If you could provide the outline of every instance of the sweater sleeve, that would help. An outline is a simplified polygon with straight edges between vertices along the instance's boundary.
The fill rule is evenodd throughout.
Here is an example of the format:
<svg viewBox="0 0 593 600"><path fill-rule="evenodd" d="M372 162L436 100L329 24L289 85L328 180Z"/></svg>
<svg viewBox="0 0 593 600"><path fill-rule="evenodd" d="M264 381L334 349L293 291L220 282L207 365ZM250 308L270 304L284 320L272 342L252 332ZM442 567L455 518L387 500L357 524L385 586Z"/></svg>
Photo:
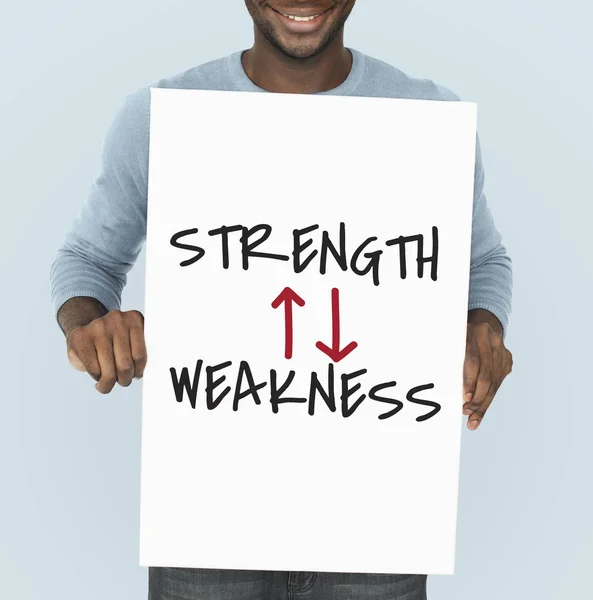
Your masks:
<svg viewBox="0 0 593 600"><path fill-rule="evenodd" d="M109 310L120 308L122 292L127 280L127 274L133 266L140 252L146 237L147 185L149 138L150 88L143 88L128 95L118 110L104 140L100 171L85 201L57 253L50 269L50 284L52 308L56 321L59 308L68 299L78 296L89 296L98 300Z"/></svg>
<svg viewBox="0 0 593 600"><path fill-rule="evenodd" d="M484 171L481 158L479 139L477 141L472 232L468 310L479 308L488 310L498 318L503 327L503 340L506 336L511 312L513 275L511 258L502 242L502 237L496 227L483 190L484 186Z"/></svg>
<svg viewBox="0 0 593 600"><path fill-rule="evenodd" d="M503 326L503 339L505 339L511 314L513 275L512 262L502 241L502 237L496 226L484 192L485 175L482 160L479 137L476 138L476 148L471 246L470 277L469 287L468 310L480 308L487 310L495 315ZM455 94L446 88L438 86L444 100L461 100Z"/></svg>

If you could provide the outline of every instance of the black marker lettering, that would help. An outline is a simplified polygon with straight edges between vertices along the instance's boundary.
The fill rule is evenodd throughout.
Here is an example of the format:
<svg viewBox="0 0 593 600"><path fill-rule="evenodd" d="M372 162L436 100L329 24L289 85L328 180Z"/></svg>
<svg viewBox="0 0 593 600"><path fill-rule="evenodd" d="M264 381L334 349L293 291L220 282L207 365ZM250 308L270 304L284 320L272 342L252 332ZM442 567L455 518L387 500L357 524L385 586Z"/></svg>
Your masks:
<svg viewBox="0 0 593 600"><path fill-rule="evenodd" d="M332 363L328 363L328 378L327 393L320 383L316 372L312 372L310 385L309 400L308 414L312 416L314 415L315 403L315 396L318 391L332 413L336 411L335 393L334 390L334 367Z"/></svg>
<svg viewBox="0 0 593 600"><path fill-rule="evenodd" d="M214 381L212 377L213 373L217 371L225 368L231 365L231 360L212 367L207 367L206 370L207 377L206 394L207 409L212 410L217 407L224 398L229 392L231 388L228 385L216 399L213 398L213 390L217 387L227 378L224 374L218 379Z"/></svg>
<svg viewBox="0 0 593 600"><path fill-rule="evenodd" d="M379 266L380 256L383 252L382 250L378 250L364 254L365 258L370 259L366 266L362 270L357 267L357 262L364 248L370 243L378 239L375 237L370 237L357 248L352 257L351 264L351 268L354 273L361 276L366 275L372 268L373 274L373 282L375 286L379 286Z"/></svg>
<svg viewBox="0 0 593 600"><path fill-rule="evenodd" d="M177 370L173 367L169 368L177 402L182 402L184 388L187 393L192 409L195 409L198 386L203 362L201 359L196 362L193 379L191 387L189 381L189 373L187 367L183 367L180 378L177 375Z"/></svg>
<svg viewBox="0 0 593 600"><path fill-rule="evenodd" d="M265 224L260 224L251 228L243 227L243 232L241 237L243 270L248 270L249 266L249 258L265 258L284 261L289 261L289 257L285 255L265 253L261 252L254 252L253 250L258 247L270 237L272 230L272 226ZM264 232L263 233L260 238L252 242L249 242L250 237L260 231Z"/></svg>
<svg viewBox="0 0 593 600"><path fill-rule="evenodd" d="M314 240L310 239L303 243L300 242L300 236L319 228L319 225L313 225L302 229L293 229L293 267L296 274L301 273L313 259L317 255L318 251L316 250L310 253L303 263L300 262L300 253L312 244Z"/></svg>
<svg viewBox="0 0 593 600"><path fill-rule="evenodd" d="M229 243L228 236L229 232L235 232L242 231L243 227L240 225L235 225L233 226L223 226L217 229L210 230L208 233L209 236L221 235L222 247L222 262L224 270L229 268Z"/></svg>
<svg viewBox="0 0 593 600"><path fill-rule="evenodd" d="M413 395L424 390L430 389L434 388L434 383L424 385L418 386L410 389L406 397L407 401L421 405L433 407L433 410L426 414L416 418L416 421L421 422L429 419L436 415L441 409L441 405L435 402L416 398Z"/></svg>
<svg viewBox="0 0 593 600"><path fill-rule="evenodd" d="M347 418L352 415L357 408L362 402L365 399L366 395L362 394L351 407L348 407L348 398L356 392L361 386L360 382L350 389L348 385L349 380L364 374L367 372L367 369L362 369L349 374L342 374L341 378L342 384L342 392L341 396L342 406L342 416Z"/></svg>
<svg viewBox="0 0 593 600"><path fill-rule="evenodd" d="M342 221L340 224L339 243L340 248L338 252L330 239L327 231L323 231L322 238L322 242L320 260L320 272L322 275L326 273L327 261L327 255L329 250L343 272L347 270L346 244L345 231L345 225Z"/></svg>
<svg viewBox="0 0 593 600"><path fill-rule="evenodd" d="M266 386L268 382L265 382L255 385L254 379L249 364L245 361L241 361L238 374L233 403L233 410L237 412L239 405L239 400L249 395L252 395L254 400L257 405L261 405L261 401L257 393L258 390ZM247 379L249 387L246 391L242 392L241 391L243 376Z"/></svg>
<svg viewBox="0 0 593 600"><path fill-rule="evenodd" d="M377 393L382 390L387 388L396 386L396 381L388 382L374 386L369 392L369 397L374 400L394 405L395 408L378 416L379 419L386 419L391 417L398 413L405 405L399 400L377 395Z"/></svg>
<svg viewBox="0 0 593 600"><path fill-rule="evenodd" d="M188 235L197 234L199 230L196 228L181 231L173 235L170 240L170 244L174 247L186 250L196 251L195 256L178 264L183 267L188 266L200 260L205 254L205 250L201 247L187 244L183 244L178 242L179 239Z"/></svg>
<svg viewBox="0 0 593 600"><path fill-rule="evenodd" d="M274 413L278 413L278 408L281 403L303 403L307 402L307 398L281 398L281 395L285 392L292 382L295 375L295 371L291 370L285 382L278 389L277 384L277 374L275 370L270 370L271 382L270 381L271 388L271 397L270 401L272 405L272 409Z"/></svg>

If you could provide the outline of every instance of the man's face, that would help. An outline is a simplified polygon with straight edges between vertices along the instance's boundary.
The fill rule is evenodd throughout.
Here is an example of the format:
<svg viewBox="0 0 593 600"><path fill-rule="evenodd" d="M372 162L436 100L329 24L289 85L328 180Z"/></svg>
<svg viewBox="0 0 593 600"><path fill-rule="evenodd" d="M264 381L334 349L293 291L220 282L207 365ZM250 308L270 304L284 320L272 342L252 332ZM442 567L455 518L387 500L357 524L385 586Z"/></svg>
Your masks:
<svg viewBox="0 0 593 600"><path fill-rule="evenodd" d="M275 47L286 55L295 58L309 58L319 53L339 35L354 5L356 0L245 0L247 8L256 26L263 36Z"/></svg>

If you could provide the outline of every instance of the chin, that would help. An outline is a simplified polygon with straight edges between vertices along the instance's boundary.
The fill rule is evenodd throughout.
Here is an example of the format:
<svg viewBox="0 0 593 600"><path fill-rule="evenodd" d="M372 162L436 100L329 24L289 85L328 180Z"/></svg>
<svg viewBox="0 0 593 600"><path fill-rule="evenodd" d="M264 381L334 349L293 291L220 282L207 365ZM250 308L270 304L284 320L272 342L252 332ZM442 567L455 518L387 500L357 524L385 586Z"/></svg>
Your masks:
<svg viewBox="0 0 593 600"><path fill-rule="evenodd" d="M317 55L322 51L325 46L322 44L313 45L309 44L291 45L278 44L278 49L284 54L292 58L299 59L307 59Z"/></svg>
<svg viewBox="0 0 593 600"><path fill-rule="evenodd" d="M326 49L334 41L340 29L330 30L321 33L323 35L307 36L308 38L276 35L276 31L270 36L266 36L269 42L284 54L289 57L302 60L314 57Z"/></svg>

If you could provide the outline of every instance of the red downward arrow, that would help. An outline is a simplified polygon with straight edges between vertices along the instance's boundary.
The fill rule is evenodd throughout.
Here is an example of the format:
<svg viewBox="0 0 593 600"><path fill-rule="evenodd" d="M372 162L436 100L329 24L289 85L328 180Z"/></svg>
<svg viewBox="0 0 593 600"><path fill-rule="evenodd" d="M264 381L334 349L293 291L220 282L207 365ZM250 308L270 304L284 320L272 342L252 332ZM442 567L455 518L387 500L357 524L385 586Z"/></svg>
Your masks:
<svg viewBox="0 0 593 600"><path fill-rule="evenodd" d="M333 287L332 292L332 347L330 348L322 342L317 342L316 347L323 352L334 362L339 362L354 350L359 345L355 342L352 342L341 350L340 349L340 320L339 297L339 290Z"/></svg>
<svg viewBox="0 0 593 600"><path fill-rule="evenodd" d="M292 306L293 302L302 308L305 304L305 301L301 298L290 288L286 287L272 303L272 307L276 310L283 302L285 305L285 359L292 359L293 341L293 329Z"/></svg>

